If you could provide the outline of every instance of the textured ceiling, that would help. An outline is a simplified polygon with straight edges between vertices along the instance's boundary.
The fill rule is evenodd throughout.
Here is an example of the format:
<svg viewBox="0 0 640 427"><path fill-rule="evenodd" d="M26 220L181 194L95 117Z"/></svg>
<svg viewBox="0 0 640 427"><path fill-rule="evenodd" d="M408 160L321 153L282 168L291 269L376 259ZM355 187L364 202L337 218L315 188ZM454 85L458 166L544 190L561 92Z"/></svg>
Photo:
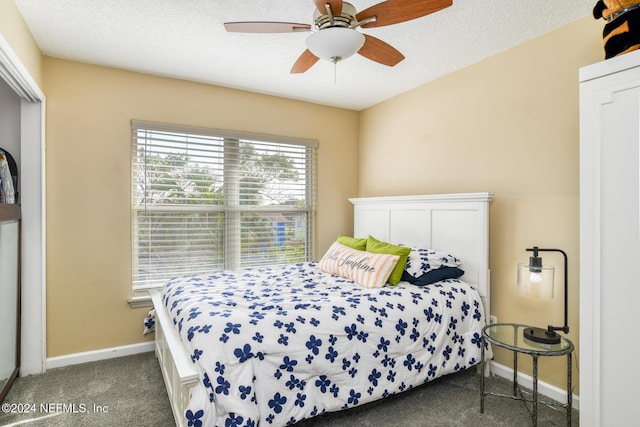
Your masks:
<svg viewBox="0 0 640 427"><path fill-rule="evenodd" d="M590 14L596 0L454 0L451 7L422 18L390 26L359 30L390 43L407 58L392 68L368 60L357 54L337 64L320 61L304 74L289 74L290 68L305 48L305 39L310 33L264 34L227 33L222 24L228 21L284 21L311 24L315 5L309 0L15 0L17 5L43 53L50 56L169 77L179 78L357 110L364 109L451 72L469 65ZM350 0L359 12L379 0Z"/></svg>

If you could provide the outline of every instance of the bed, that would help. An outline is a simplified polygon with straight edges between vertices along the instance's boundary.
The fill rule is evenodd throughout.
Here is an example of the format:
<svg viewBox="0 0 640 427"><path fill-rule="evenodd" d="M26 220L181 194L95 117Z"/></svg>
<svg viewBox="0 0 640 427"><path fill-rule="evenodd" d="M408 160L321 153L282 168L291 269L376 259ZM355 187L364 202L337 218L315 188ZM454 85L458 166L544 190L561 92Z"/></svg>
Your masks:
<svg viewBox="0 0 640 427"><path fill-rule="evenodd" d="M177 426L230 426L287 425L327 412L346 409L404 391L444 375L480 364L481 331L489 315L488 212L490 192L442 195L359 198L349 199L354 206L354 237L374 236L379 240L416 248L438 249L454 255L464 275L457 279L447 279L425 286L418 286L402 281L396 286L368 289L347 278L322 272L318 263L301 263L287 266L258 268L175 278L151 294L156 318L156 350Z"/></svg>

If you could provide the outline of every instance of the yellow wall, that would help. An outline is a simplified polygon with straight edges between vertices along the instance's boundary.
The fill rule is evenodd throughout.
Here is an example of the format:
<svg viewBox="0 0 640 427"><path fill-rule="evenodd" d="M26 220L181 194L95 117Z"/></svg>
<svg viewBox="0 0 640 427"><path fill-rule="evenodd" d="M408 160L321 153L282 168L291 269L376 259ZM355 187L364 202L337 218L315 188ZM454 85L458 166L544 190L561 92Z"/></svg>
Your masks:
<svg viewBox="0 0 640 427"><path fill-rule="evenodd" d="M570 256L570 338L578 345L578 301L578 67L602 60L601 23L588 17L359 113L240 91L122 71L50 58L42 58L13 1L0 0L0 32L47 95L47 357L140 342L144 309L131 309L126 302L130 292L130 246L129 175L130 119L137 119L316 139L320 142L318 236L315 255L321 255L337 234L352 232L352 209L346 198L356 195L363 196L490 191L496 195L491 205L490 260L492 275L492 312L501 322L520 322L540 325L561 323L561 299L549 304L514 295L516 264L528 260L524 249L533 245L563 248ZM564 387L563 361L541 361L541 379ZM496 361L511 366L510 354L497 352ZM548 254L545 261L560 266L560 260ZM519 366L526 372L529 360Z"/></svg>
<svg viewBox="0 0 640 427"><path fill-rule="evenodd" d="M502 322L518 322L542 326L563 324L562 291L552 303L515 295L517 263L527 262L530 255L525 249L534 245L565 249L569 258L570 339L577 345L579 334L579 201L578 68L604 59L601 41L602 25L589 16L541 37L363 111L360 118L359 196L365 196L490 191L496 195L490 206L491 312ZM563 360L543 359L540 366L541 378L560 387L567 387L562 367L567 363ZM553 254L542 254L545 262L557 266L556 285L562 286L562 258ZM512 355L498 351L496 361L512 367ZM531 363L529 357L519 366L521 371L530 369Z"/></svg>
<svg viewBox="0 0 640 427"><path fill-rule="evenodd" d="M43 62L44 88L47 98L47 354L50 357L141 342L142 322L147 309L131 309L127 303L131 285L130 180L130 120L135 119L305 138L318 140L318 214L316 254L322 254L339 233L349 233L352 228L352 208L347 199L357 195L357 144L358 116L356 112L201 84L134 73L46 57Z"/></svg>
<svg viewBox="0 0 640 427"><path fill-rule="evenodd" d="M0 34L7 42L16 54L38 86L42 87L41 82L41 65L42 55L23 18L13 0L0 0Z"/></svg>

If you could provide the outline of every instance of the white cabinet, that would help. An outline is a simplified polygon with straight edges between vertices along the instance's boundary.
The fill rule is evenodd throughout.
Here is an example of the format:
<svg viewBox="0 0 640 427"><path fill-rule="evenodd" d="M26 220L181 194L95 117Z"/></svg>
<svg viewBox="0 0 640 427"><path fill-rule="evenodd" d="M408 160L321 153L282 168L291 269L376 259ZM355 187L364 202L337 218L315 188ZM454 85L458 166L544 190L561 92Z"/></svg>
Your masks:
<svg viewBox="0 0 640 427"><path fill-rule="evenodd" d="M640 406L637 402L637 362L640 349L639 341L640 287L635 269L640 267L640 56L640 51L627 54L580 69L580 377L580 426L623 426L640 419Z"/></svg>

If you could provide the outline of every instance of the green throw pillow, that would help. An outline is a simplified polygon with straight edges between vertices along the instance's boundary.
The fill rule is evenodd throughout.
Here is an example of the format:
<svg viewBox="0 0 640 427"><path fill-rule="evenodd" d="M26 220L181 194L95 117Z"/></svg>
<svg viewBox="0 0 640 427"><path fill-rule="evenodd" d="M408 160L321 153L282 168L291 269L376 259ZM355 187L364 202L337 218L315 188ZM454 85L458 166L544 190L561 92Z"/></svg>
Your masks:
<svg viewBox="0 0 640 427"><path fill-rule="evenodd" d="M368 238L357 238L348 236L344 236L340 235L336 241L341 244L350 248L361 251L365 251L366 249Z"/></svg>
<svg viewBox="0 0 640 427"><path fill-rule="evenodd" d="M399 246L380 241L371 236L369 236L366 243L366 251L368 252L380 254L388 254L397 255L400 257L396 265L388 279L388 283L392 285L397 285L400 281L405 268L408 256L411 251L410 247Z"/></svg>

